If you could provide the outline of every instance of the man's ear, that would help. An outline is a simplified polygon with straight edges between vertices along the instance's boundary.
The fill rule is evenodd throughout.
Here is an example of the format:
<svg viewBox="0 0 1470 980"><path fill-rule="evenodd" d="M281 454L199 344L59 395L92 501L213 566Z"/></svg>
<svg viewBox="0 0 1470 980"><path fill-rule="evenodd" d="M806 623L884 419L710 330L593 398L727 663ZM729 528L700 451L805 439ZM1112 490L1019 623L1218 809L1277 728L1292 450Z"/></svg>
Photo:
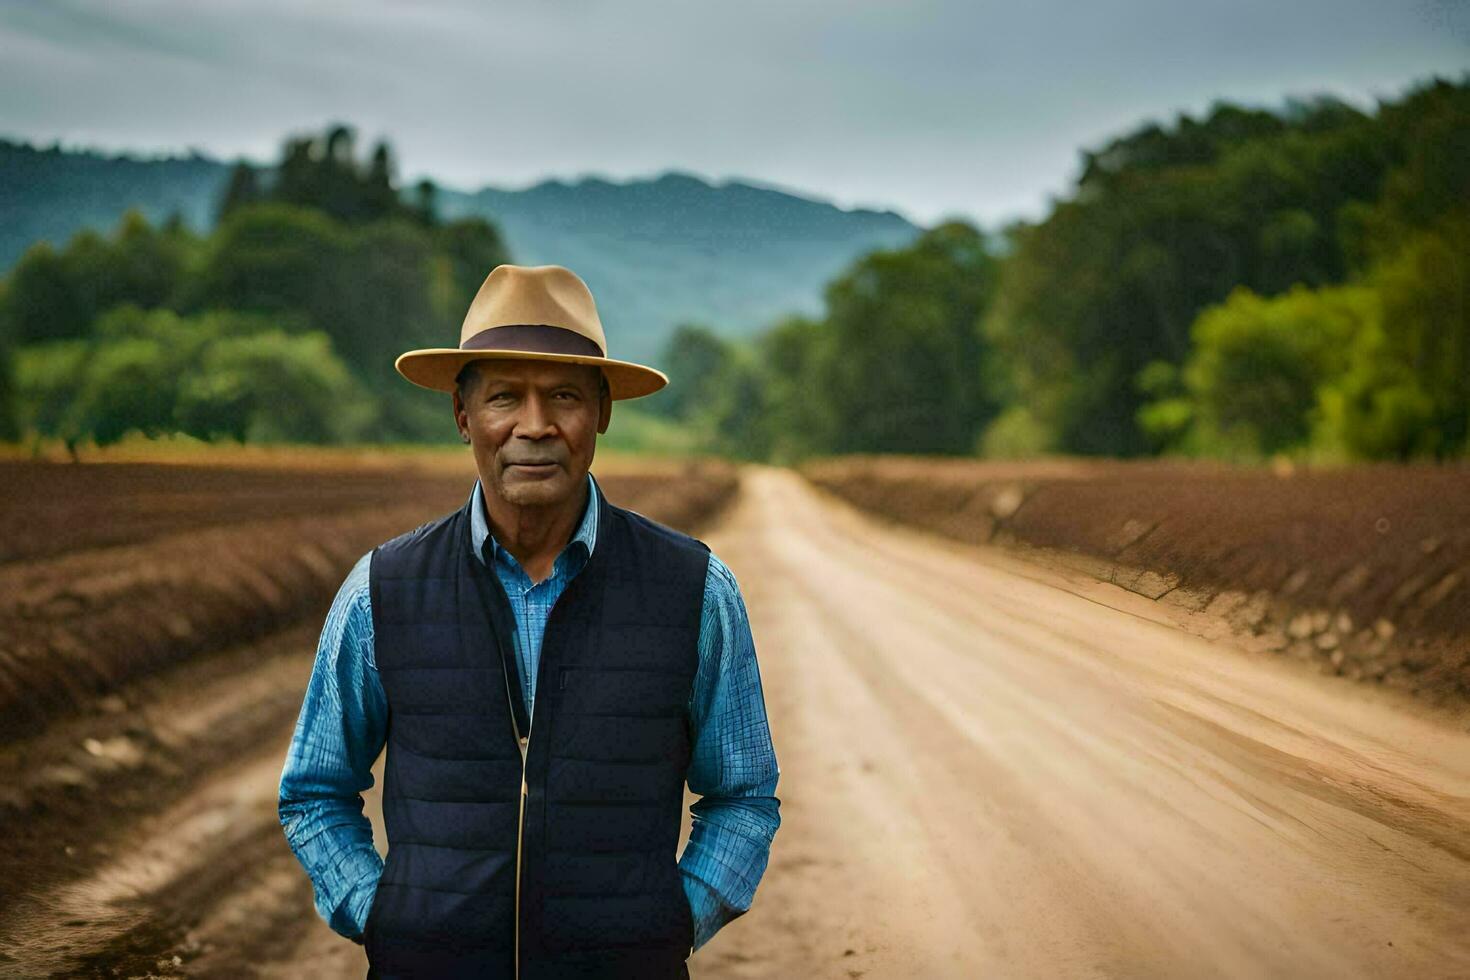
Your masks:
<svg viewBox="0 0 1470 980"><path fill-rule="evenodd" d="M466 430L465 426L460 421L463 410L463 406L457 390L451 392L452 398L452 409L456 427L460 434L462 441L468 442Z"/></svg>
<svg viewBox="0 0 1470 980"><path fill-rule="evenodd" d="M598 434L605 434L609 426L612 407L612 400L608 391L604 390L601 397L599 411Z"/></svg>

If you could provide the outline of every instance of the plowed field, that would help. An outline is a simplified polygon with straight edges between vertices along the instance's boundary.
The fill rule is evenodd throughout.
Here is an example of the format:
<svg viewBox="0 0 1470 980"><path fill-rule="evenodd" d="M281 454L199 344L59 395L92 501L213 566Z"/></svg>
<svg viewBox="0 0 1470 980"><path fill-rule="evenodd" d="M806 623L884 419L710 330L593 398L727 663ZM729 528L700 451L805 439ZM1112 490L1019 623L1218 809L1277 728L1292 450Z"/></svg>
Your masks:
<svg viewBox="0 0 1470 980"><path fill-rule="evenodd" d="M351 564L373 545L463 504L475 478L468 462L408 461L396 465L278 466L0 463L0 883L0 976L248 976L289 955L293 941L321 926L311 906L310 883L286 846L273 803L285 749L303 695L323 614ZM676 526L695 529L721 509L737 487L734 470L721 464L613 464L594 468L610 499Z"/></svg>

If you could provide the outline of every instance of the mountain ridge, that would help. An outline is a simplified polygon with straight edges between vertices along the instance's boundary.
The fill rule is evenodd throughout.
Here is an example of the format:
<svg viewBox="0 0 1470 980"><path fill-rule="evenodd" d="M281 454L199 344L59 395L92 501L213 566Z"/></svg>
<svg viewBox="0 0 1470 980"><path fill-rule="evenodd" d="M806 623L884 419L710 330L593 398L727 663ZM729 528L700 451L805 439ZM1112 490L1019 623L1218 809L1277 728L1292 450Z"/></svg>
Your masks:
<svg viewBox="0 0 1470 980"><path fill-rule="evenodd" d="M500 229L517 264L565 264L589 282L609 333L613 357L652 358L679 322L699 322L731 338L749 336L785 314L820 315L822 287L862 253L907 245L922 229L893 210L842 207L818 197L732 177L714 180L687 170L671 168L651 176L614 179L589 172L572 179L551 176L516 191L488 184L471 191L436 185L436 209L444 221L477 215L493 221ZM195 148L174 155L37 145L0 136L0 270L8 270L30 244L45 239L59 248L83 228L110 234L127 207L138 207L151 222L160 223L176 212L195 232L208 232L234 162L215 159Z"/></svg>

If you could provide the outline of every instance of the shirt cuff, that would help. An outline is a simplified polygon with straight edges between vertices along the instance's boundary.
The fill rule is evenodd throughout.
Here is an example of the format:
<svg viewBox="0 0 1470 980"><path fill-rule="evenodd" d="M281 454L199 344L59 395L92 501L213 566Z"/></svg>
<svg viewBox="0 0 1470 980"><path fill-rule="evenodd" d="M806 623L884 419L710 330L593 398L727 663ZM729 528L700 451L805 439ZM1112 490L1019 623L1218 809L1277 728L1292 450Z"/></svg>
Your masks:
<svg viewBox="0 0 1470 980"><path fill-rule="evenodd" d="M713 889L691 874L684 872L682 876L685 893L690 905L694 926L694 940L691 952L696 951L718 932L725 924L743 914L746 910L736 909L724 903Z"/></svg>
<svg viewBox="0 0 1470 980"><path fill-rule="evenodd" d="M366 927L383 869L380 860L378 866L369 873L364 875L354 886L333 917L332 926L334 930L360 944Z"/></svg>

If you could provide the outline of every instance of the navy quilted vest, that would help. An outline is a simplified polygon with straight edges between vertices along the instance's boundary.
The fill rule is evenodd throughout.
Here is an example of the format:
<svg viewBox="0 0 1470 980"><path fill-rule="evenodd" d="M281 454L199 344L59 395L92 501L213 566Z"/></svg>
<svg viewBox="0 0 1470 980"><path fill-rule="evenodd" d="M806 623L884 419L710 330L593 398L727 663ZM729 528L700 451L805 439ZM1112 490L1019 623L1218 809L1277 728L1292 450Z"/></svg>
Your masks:
<svg viewBox="0 0 1470 980"><path fill-rule="evenodd" d="M684 977L694 929L676 859L691 744L686 711L698 662L697 642L709 548L705 544L610 503L599 493L598 536L590 557L552 609L539 659L534 716L528 719L517 681L511 612L498 577L472 553L469 505L375 548L369 568L376 660L389 707L383 805L389 850L363 939L373 977L636 978Z"/></svg>

